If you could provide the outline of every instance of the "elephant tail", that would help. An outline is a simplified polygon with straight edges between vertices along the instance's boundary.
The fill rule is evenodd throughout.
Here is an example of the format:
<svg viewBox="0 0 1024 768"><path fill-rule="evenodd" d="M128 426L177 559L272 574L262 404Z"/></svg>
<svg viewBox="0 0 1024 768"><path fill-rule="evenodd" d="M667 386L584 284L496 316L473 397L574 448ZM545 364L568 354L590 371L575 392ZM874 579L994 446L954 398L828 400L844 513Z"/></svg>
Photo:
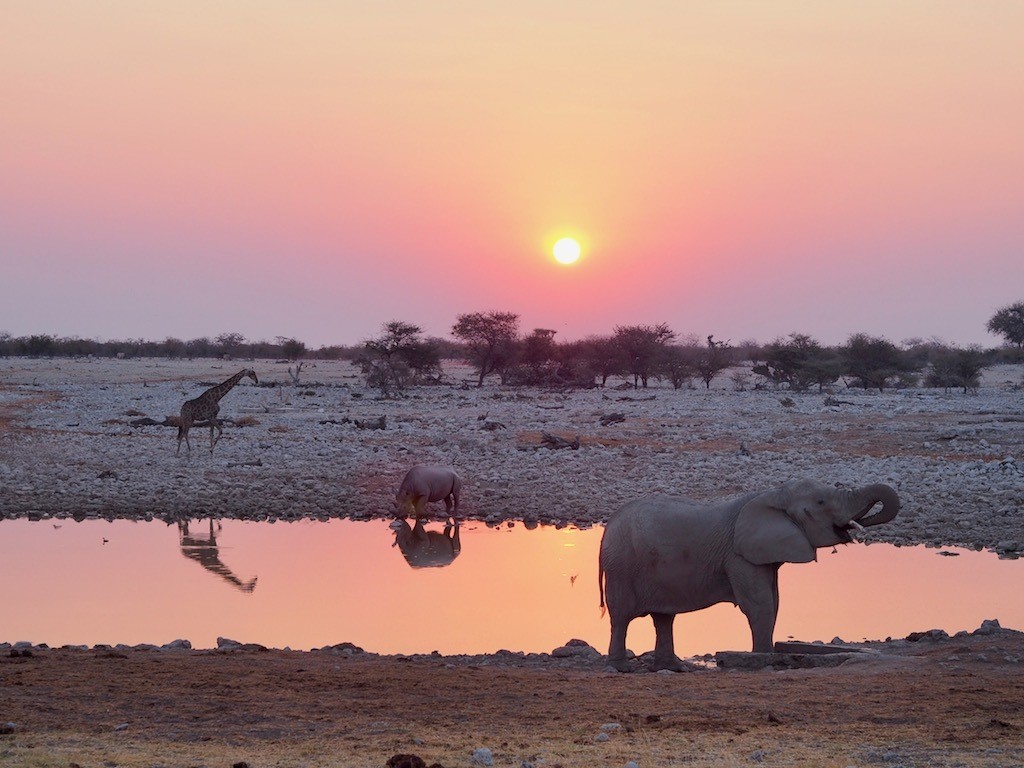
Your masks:
<svg viewBox="0 0 1024 768"><path fill-rule="evenodd" d="M603 618L606 612L605 593L605 572L602 560L599 557L599 589L600 599L599 606L601 609L601 618Z"/></svg>

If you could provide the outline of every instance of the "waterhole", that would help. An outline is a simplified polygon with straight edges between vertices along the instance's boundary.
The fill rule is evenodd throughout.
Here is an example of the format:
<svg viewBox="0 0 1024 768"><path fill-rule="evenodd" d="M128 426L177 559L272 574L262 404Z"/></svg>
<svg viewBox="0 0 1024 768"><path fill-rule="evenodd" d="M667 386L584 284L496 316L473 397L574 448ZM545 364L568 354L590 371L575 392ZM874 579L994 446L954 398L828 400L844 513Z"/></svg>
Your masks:
<svg viewBox="0 0 1024 768"><path fill-rule="evenodd" d="M440 522L396 529L384 521L306 521L276 524L194 519L185 525L134 521L10 520L0 522L0 583L5 584L0 641L79 645L165 643L182 637L198 648L215 648L218 636L279 648L308 649L347 641L377 653L491 653L499 649L544 653L577 637L606 652L609 620L599 610L597 555L602 529L508 526L493 528L474 522L446 530ZM780 571L780 609L775 640L882 639L938 627L951 633L978 628L983 619L998 618L1005 627L1024 628L1024 561L1001 560L989 553L962 550L856 544L818 551L818 563L785 565ZM733 605L722 605L676 618L676 651L684 657L723 649L749 650L750 638L745 619ZM628 646L639 653L654 647L650 620L642 617L631 624Z"/></svg>

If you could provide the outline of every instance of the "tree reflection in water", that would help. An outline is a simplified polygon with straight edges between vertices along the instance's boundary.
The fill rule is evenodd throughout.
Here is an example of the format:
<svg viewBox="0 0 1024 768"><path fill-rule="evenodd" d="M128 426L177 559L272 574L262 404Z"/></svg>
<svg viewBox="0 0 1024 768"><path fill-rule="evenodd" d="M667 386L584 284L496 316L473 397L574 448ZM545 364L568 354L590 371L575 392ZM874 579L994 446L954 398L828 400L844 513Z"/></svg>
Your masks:
<svg viewBox="0 0 1024 768"><path fill-rule="evenodd" d="M447 521L443 531L428 531L424 526L422 519L416 518L414 526L410 526L408 520L402 519L392 524L395 529L395 545L399 548L409 565L414 568L439 567L450 565L461 552L461 546L459 534L459 522Z"/></svg>
<svg viewBox="0 0 1024 768"><path fill-rule="evenodd" d="M186 557L199 563L202 567L219 576L243 592L250 593L256 588L257 576L245 583L226 565L220 559L213 519L209 518L209 531L207 536L192 534L189 529L189 519L178 522L181 552ZM216 524L216 531L222 530L219 520Z"/></svg>

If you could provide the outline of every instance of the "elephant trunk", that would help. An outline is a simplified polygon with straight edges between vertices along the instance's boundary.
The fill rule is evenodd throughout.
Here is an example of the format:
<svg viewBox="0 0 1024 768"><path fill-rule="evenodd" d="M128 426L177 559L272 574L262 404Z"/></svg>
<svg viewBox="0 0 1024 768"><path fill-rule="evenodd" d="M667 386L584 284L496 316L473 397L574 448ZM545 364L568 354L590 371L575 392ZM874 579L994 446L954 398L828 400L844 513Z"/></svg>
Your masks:
<svg viewBox="0 0 1024 768"><path fill-rule="evenodd" d="M869 527L889 522L897 516L900 508L899 498L895 490L886 484L876 483L861 488L851 492L848 501L848 511L851 516L851 520L864 527ZM878 502L882 502L882 509L874 514L867 515Z"/></svg>

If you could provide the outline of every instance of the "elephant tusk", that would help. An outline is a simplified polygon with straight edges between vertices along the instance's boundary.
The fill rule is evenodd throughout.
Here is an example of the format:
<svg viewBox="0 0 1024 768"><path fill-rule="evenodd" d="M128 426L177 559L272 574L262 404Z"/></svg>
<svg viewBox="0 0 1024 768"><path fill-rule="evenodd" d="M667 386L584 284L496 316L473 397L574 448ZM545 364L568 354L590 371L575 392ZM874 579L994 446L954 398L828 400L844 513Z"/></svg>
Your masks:
<svg viewBox="0 0 1024 768"><path fill-rule="evenodd" d="M850 520L849 526L855 528L859 531L864 531L865 527L855 520Z"/></svg>

